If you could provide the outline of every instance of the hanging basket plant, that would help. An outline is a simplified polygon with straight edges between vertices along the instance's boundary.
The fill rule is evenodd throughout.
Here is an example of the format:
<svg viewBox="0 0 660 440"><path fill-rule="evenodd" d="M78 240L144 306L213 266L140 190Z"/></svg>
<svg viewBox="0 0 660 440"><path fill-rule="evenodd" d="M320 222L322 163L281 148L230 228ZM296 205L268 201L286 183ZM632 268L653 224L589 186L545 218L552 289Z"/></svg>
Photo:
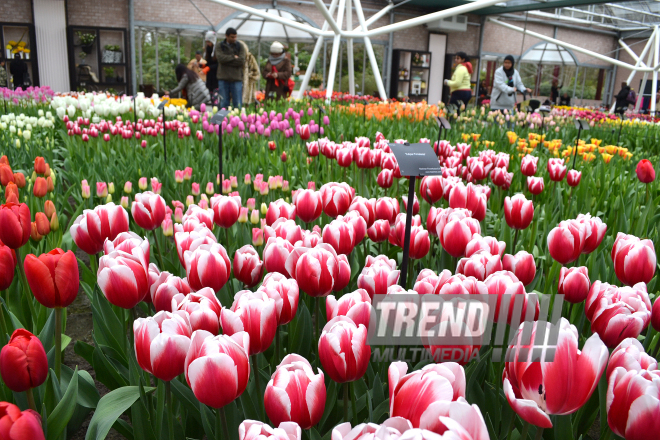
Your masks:
<svg viewBox="0 0 660 440"><path fill-rule="evenodd" d="M81 46L81 50L87 54L91 54L94 47L94 43L96 36L94 33L77 32L78 37L80 41Z"/></svg>

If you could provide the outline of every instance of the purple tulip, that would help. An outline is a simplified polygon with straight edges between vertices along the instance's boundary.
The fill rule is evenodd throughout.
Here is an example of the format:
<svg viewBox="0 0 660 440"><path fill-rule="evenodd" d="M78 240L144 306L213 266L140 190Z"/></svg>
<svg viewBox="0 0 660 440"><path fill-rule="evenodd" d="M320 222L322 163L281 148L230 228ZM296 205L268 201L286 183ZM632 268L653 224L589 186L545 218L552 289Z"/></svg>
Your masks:
<svg viewBox="0 0 660 440"><path fill-rule="evenodd" d="M323 118L323 124L325 125L329 125L329 118L326 114ZM321 127L321 134L323 134L323 130Z"/></svg>
<svg viewBox="0 0 660 440"><path fill-rule="evenodd" d="M309 107L307 112L308 114L308 116L312 116L313 114L313 108L311 107Z"/></svg>
<svg viewBox="0 0 660 440"><path fill-rule="evenodd" d="M238 127L240 131L245 131L245 123L241 120L240 122L239 120Z"/></svg>

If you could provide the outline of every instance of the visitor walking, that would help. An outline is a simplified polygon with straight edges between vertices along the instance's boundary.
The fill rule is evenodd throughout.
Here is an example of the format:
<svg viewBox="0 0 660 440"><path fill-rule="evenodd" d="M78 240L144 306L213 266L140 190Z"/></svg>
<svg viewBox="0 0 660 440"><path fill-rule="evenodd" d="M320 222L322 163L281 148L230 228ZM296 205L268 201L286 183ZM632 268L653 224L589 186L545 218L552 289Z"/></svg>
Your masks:
<svg viewBox="0 0 660 440"><path fill-rule="evenodd" d="M11 63L10 68L10 72L12 76L13 86L14 89L21 88L25 89L28 82L29 82L28 66L27 65L20 56L17 52L14 56L14 59Z"/></svg>
<svg viewBox="0 0 660 440"><path fill-rule="evenodd" d="M560 90L562 89L563 85L558 85L558 81L557 80L553 80L550 92L550 100L553 105L557 105Z"/></svg>
<svg viewBox="0 0 660 440"><path fill-rule="evenodd" d="M278 42L274 42L271 46L268 61L264 67L262 73L266 80L266 99L280 99L288 96L289 88L288 81L292 73L291 61L284 55L284 48L282 44Z"/></svg>
<svg viewBox="0 0 660 440"><path fill-rule="evenodd" d="M225 34L226 38L222 41L215 44L215 54L218 61L218 65L217 76L219 93L222 97L221 108L228 108L231 102L234 107L241 107L242 103L244 66L246 59L246 53L244 47L237 40L237 31L233 28L228 28Z"/></svg>
<svg viewBox="0 0 660 440"><path fill-rule="evenodd" d="M259 66L257 61L253 54L249 50L247 44L240 40L238 41L242 44L246 54L246 59L243 72L243 93L242 100L244 105L248 105L254 103L260 77Z"/></svg>
<svg viewBox="0 0 660 440"><path fill-rule="evenodd" d="M467 105L472 96L471 77L473 70L471 63L468 60L465 52L457 52L454 58L454 71L451 79L447 79L443 82L449 86L451 95L449 103L458 105L460 114L460 102Z"/></svg>
<svg viewBox="0 0 660 440"><path fill-rule="evenodd" d="M514 67L514 59L512 55L507 55L504 60L503 65L498 68L495 72L493 85L493 89L491 95L491 110L505 110L512 111L516 104L516 92L531 92L531 89L526 88L522 82L519 72Z"/></svg>
<svg viewBox="0 0 660 440"><path fill-rule="evenodd" d="M175 69L175 73L178 84L176 88L170 91L164 91L166 95L173 95L183 90L183 95L187 102L187 107L194 107L199 110L200 104L210 102L210 95L205 83L195 72L188 68L183 64L179 64Z"/></svg>

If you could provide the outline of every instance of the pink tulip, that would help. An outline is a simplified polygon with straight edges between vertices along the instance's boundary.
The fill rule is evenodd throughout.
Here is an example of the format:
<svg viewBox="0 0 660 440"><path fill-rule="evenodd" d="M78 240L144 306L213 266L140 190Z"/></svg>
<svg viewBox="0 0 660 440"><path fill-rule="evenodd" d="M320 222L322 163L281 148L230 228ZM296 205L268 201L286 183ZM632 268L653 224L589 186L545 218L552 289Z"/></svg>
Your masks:
<svg viewBox="0 0 660 440"><path fill-rule="evenodd" d="M91 255L100 252L106 239L113 240L122 233L128 231L129 227L129 223L128 214L125 209L110 202L109 204L96 206L94 210L84 210L82 214L77 217L70 229L70 233L73 240L80 249Z"/></svg>
<svg viewBox="0 0 660 440"><path fill-rule="evenodd" d="M469 211L462 209L454 209L450 208L441 212L439 217L436 221L436 231L443 249L453 257L461 257L465 254L466 246L471 241L473 234L481 232L480 225L476 219L470 217Z"/></svg>
<svg viewBox="0 0 660 440"><path fill-rule="evenodd" d="M248 333L250 337L250 345L249 354L254 355L263 352L269 348L275 336L277 324L277 317L275 305L275 301L267 296L263 291L252 292L248 290L244 290L236 293L231 309L223 308L220 320L221 326L224 334L230 335L244 331Z"/></svg>
<svg viewBox="0 0 660 440"><path fill-rule="evenodd" d="M300 125L300 129L299 133L301 140L305 141L309 139L311 135L310 132L310 128L308 124Z"/></svg>
<svg viewBox="0 0 660 440"><path fill-rule="evenodd" d="M638 372L644 370L652 371L657 369L657 361L644 351L642 344L636 338L627 338L622 341L611 353L606 372L606 378L610 378L615 369L621 367L628 371L634 370Z"/></svg>
<svg viewBox="0 0 660 440"><path fill-rule="evenodd" d="M371 227L376 219L375 211L376 199L368 199L358 196L353 199L353 200L349 208L349 213L355 211L359 213L361 217L365 220L367 228Z"/></svg>
<svg viewBox="0 0 660 440"><path fill-rule="evenodd" d="M604 343L609 347L614 347L628 337L636 338L649 323L651 318L651 304L644 283L639 283L631 287L617 287L596 280L591 287L585 303L585 315L591 323L591 331L599 334Z"/></svg>
<svg viewBox="0 0 660 440"><path fill-rule="evenodd" d="M426 200L429 204L434 204L438 201L443 198L443 178L440 176L426 176L422 178L420 185L420 195L422 199Z"/></svg>
<svg viewBox="0 0 660 440"><path fill-rule="evenodd" d="M589 214L579 214L576 220L584 225L586 229L586 236L584 248L582 252L584 254L588 254L594 251L601 243L607 230L607 225L601 221L601 219L597 217L593 217Z"/></svg>
<svg viewBox="0 0 660 440"><path fill-rule="evenodd" d="M256 285L261 279L263 271L263 262L254 248L250 245L245 245L236 251L233 263L233 269L234 277L243 283L246 287L250 288Z"/></svg>
<svg viewBox="0 0 660 440"><path fill-rule="evenodd" d="M146 297L149 292L148 262L142 248L138 246L132 249L130 253L122 251L114 251L102 257L99 262L97 282L101 291L111 304L127 309L131 309Z"/></svg>
<svg viewBox="0 0 660 440"><path fill-rule="evenodd" d="M611 254L614 267L617 278L624 284L631 286L640 282L649 283L654 276L656 264L656 255L653 242L649 239L641 240L633 235L629 235L619 232L614 243Z"/></svg>
<svg viewBox="0 0 660 440"><path fill-rule="evenodd" d="M182 216L182 223L186 224L189 220L193 220L195 224L203 224L210 230L214 229L213 228L214 211L211 209L204 209L197 205L194 204L187 207L186 213Z"/></svg>
<svg viewBox="0 0 660 440"><path fill-rule="evenodd" d="M150 297L155 307L156 311L161 311L172 312L172 299L177 295L186 295L191 292L191 290L186 279L182 279L169 273L164 271L159 274L157 278L150 283Z"/></svg>
<svg viewBox="0 0 660 440"><path fill-rule="evenodd" d="M240 203L233 197L219 195L211 198L211 204L214 214L213 219L214 223L223 228L227 229L234 225L238 219L240 212Z"/></svg>
<svg viewBox="0 0 660 440"><path fill-rule="evenodd" d="M366 372L371 354L371 349L367 342L367 329L363 324L357 325L347 316L337 316L328 321L323 330L318 343L319 359L325 370L332 380L338 383L352 382L361 378Z"/></svg>
<svg viewBox="0 0 660 440"><path fill-rule="evenodd" d="M571 268L561 267L557 293L564 296L565 300L573 304L580 303L586 299L590 288L590 282L587 267L573 267Z"/></svg>
<svg viewBox="0 0 660 440"><path fill-rule="evenodd" d="M561 318L556 350L552 362L543 359L539 362L535 359L530 342L523 340L530 338L523 336L523 323L515 337L516 343L510 347L507 356L511 355L514 360L505 364L503 383L504 394L514 411L525 421L541 428L551 428L553 425L549 415L565 415L574 413L587 402L596 388L607 363L608 353L607 349L596 333L587 339L581 352L578 348L578 331L566 318ZM550 332L550 323L534 322L530 341L535 341L536 332L541 330L539 326L547 326L546 332Z"/></svg>
<svg viewBox="0 0 660 440"><path fill-rule="evenodd" d="M286 240L280 237L273 237L268 239L265 247L263 253L264 268L268 273L275 272L280 273L288 277L290 275L287 271L285 264L293 248L292 244Z"/></svg>
<svg viewBox="0 0 660 440"><path fill-rule="evenodd" d="M262 284L258 290L264 292L267 296L275 301L277 320L278 325L284 325L289 323L295 316L297 311L299 298L299 290L297 282L293 279L286 278L284 275L277 273L269 273L264 279Z"/></svg>
<svg viewBox="0 0 660 440"><path fill-rule="evenodd" d="M430 269L423 269L418 275L415 281L414 285L413 290L419 294L431 294L435 291L436 287L439 283L443 283L451 276L451 272L446 269L439 275Z"/></svg>
<svg viewBox="0 0 660 440"><path fill-rule="evenodd" d="M296 206L296 214L304 223L309 223L319 218L323 211L323 207L320 193L310 189L304 189L297 192L294 202Z"/></svg>
<svg viewBox="0 0 660 440"><path fill-rule="evenodd" d="M379 173L377 177L377 183L379 187L386 189L392 186L394 180L393 171L388 169L382 169Z"/></svg>
<svg viewBox="0 0 660 440"><path fill-rule="evenodd" d="M487 196L479 190L471 182L466 186L459 182L451 191L449 198L449 204L451 208L465 208L472 212L472 217L479 221L485 220Z"/></svg>
<svg viewBox="0 0 660 440"><path fill-rule="evenodd" d="M250 420L244 420L239 426L239 440L302 440L302 432L300 426L294 422L281 422L277 428L273 428L268 425L258 421Z"/></svg>
<svg viewBox="0 0 660 440"><path fill-rule="evenodd" d="M186 295L180 294L175 295L172 299L171 308L174 311L180 310L188 313L190 325L193 332L199 330L204 330L216 335L219 333L219 322L222 306L211 288L203 288L196 292L191 292Z"/></svg>
<svg viewBox="0 0 660 440"><path fill-rule="evenodd" d="M323 372L319 370L318 374L314 374L312 367L306 359L296 354L289 354L281 362L267 385L264 397L264 406L269 419L275 424L279 425L284 422L295 422L303 429L309 429L320 421L324 411L326 400L326 391Z"/></svg>
<svg viewBox="0 0 660 440"><path fill-rule="evenodd" d="M295 251L290 255L287 261L287 270L298 283L300 290L313 297L326 297L333 289L336 281L339 275L339 265L336 256L325 248L323 244L309 250L300 255L296 262L292 262Z"/></svg>
<svg viewBox="0 0 660 440"><path fill-rule="evenodd" d="M369 238L374 242L379 243L384 241L388 238L390 231L390 225L389 221L385 220L376 220L372 225L367 231Z"/></svg>
<svg viewBox="0 0 660 440"><path fill-rule="evenodd" d="M498 255L501 259L506 248L506 243L502 241L498 241L495 237L483 237L479 234L474 234L470 242L467 244L465 254L467 258L480 251L485 251L493 255Z"/></svg>
<svg viewBox="0 0 660 440"><path fill-rule="evenodd" d="M505 219L509 227L519 230L525 229L530 225L534 215L534 208L532 200L527 200L523 194L515 194L512 198L507 196L504 202L504 209Z"/></svg>
<svg viewBox="0 0 660 440"><path fill-rule="evenodd" d="M375 207L375 211L376 219L381 220L387 220L390 225L394 225L397 216L400 212L400 206L398 200L393 198L387 197L383 197L376 200Z"/></svg>
<svg viewBox="0 0 660 440"><path fill-rule="evenodd" d="M266 214L266 221L268 226L272 226L275 221L280 218L295 220L296 216L296 206L291 205L287 203L282 199L278 199L278 200L269 204L268 210Z"/></svg>
<svg viewBox="0 0 660 440"><path fill-rule="evenodd" d="M133 324L135 342L134 347L137 361L142 369L164 381L170 381L183 373L187 353L190 346L191 329L187 313L182 311L171 313L160 310L154 317L138 318Z"/></svg>
<svg viewBox="0 0 660 440"><path fill-rule="evenodd" d="M508 254L504 254L502 261L503 270L512 272L525 286L529 285L534 279L536 275L536 268L533 256L525 251L520 251L514 255Z"/></svg>
<svg viewBox="0 0 660 440"><path fill-rule="evenodd" d="M185 231L177 231L174 235L174 239L180 263L185 268L185 261L184 256L185 252L191 250L193 251L202 245L208 245L216 243L216 239L212 232L204 225L202 223L189 232Z"/></svg>
<svg viewBox="0 0 660 440"><path fill-rule="evenodd" d="M190 346L185 362L185 369L186 379L197 399L202 403L215 408L221 408L233 401L245 391L250 374L249 355L250 340L247 332L238 332L231 336L224 335L214 336L205 330L197 330L192 334Z"/></svg>
<svg viewBox="0 0 660 440"><path fill-rule="evenodd" d="M608 425L616 435L623 437L628 440L644 440L657 436L657 426L660 404L660 372L647 370L637 371L633 370L627 371L622 367L618 367L613 372L608 381L607 400L606 405Z"/></svg>
<svg viewBox="0 0 660 440"><path fill-rule="evenodd" d="M349 255L353 250L355 242L355 232L353 226L349 223L345 222L340 219L332 221L323 228L323 242L329 244L339 254Z"/></svg>
<svg viewBox="0 0 660 440"><path fill-rule="evenodd" d="M413 215L415 215L419 214L419 208L420 210L419 201L416 195L414 195L413 210ZM401 197L404 204L404 209L407 213L408 207L408 197L404 195L404 196Z"/></svg>
<svg viewBox="0 0 660 440"><path fill-rule="evenodd" d="M488 294L498 296L495 314L494 315L494 321L498 323L501 302L505 295L510 296L510 300L506 323L510 324L515 320L516 322L529 321L529 316L533 316L534 321L538 318L539 310L538 301L535 305L535 309L533 314L528 313L528 295L525 291L524 286L513 273L504 271L494 273L487 277L484 283L488 290ZM520 310L520 316L513 316L513 310ZM522 302L522 307L518 309L515 307Z"/></svg>
<svg viewBox="0 0 660 440"><path fill-rule="evenodd" d="M339 183L331 182L323 185L320 190L320 194L324 213L330 217L335 218L339 215L344 215L350 206L355 191L345 183Z"/></svg>
<svg viewBox="0 0 660 440"><path fill-rule="evenodd" d="M212 244L203 244L199 246L193 251L189 250L184 252L184 258L187 277L189 285L194 290L199 290L204 287L210 287L217 292L224 286L229 279L231 271L231 265L226 251L224 247L216 242Z"/></svg>
<svg viewBox="0 0 660 440"><path fill-rule="evenodd" d="M567 264L576 260L581 254L585 244L586 233L586 229L584 225L575 220L563 221L548 234L547 241L550 254L552 258L561 264Z"/></svg>
<svg viewBox="0 0 660 440"><path fill-rule="evenodd" d="M404 432L409 431L414 432L409 421L401 417L393 417L386 420L380 425L373 423L363 423L352 428L350 422L346 422L338 425L332 430L331 440L357 440L380 439L394 440L400 438ZM422 440L422 437L416 437L417 439Z"/></svg>
<svg viewBox="0 0 660 440"><path fill-rule="evenodd" d="M456 273L474 277L478 280L483 281L489 276L494 273L502 270L501 261L499 255L492 255L487 251L479 251L471 255L471 257L463 258L458 262Z"/></svg>
<svg viewBox="0 0 660 440"><path fill-rule="evenodd" d="M423 421L423 416L430 407L435 405L447 404L465 396L466 379L463 367L455 363L431 364L426 366L419 370L406 374L408 367L406 363L397 361L392 363L388 370L390 405L390 417L402 417L410 421L413 427L419 427Z"/></svg>

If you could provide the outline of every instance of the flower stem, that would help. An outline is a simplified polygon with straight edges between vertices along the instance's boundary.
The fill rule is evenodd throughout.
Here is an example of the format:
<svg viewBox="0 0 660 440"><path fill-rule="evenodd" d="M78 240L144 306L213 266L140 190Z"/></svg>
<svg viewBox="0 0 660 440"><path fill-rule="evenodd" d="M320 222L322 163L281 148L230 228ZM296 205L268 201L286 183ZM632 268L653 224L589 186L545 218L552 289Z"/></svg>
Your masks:
<svg viewBox="0 0 660 440"><path fill-rule="evenodd" d="M528 431L530 426L530 423L529 422L525 422L523 430L521 435L520 440L526 440L528 435Z"/></svg>
<svg viewBox="0 0 660 440"><path fill-rule="evenodd" d="M174 421L173 407L171 389L171 381L167 381L165 384L165 394L167 410L168 435L169 440L174 440L174 432L173 419Z"/></svg>
<svg viewBox="0 0 660 440"><path fill-rule="evenodd" d="M513 243L511 251L513 255L514 254L516 253L516 246L520 230L516 228L515 231Z"/></svg>
<svg viewBox="0 0 660 440"><path fill-rule="evenodd" d="M28 402L29 408L35 411L37 411L35 400L33 395L32 388L28 388L30 389L26 390L26 395Z"/></svg>
<svg viewBox="0 0 660 440"><path fill-rule="evenodd" d="M351 404L353 416L354 423L356 423L357 419L357 412L356 399L354 382L350 382L351 392Z"/></svg>
<svg viewBox="0 0 660 440"><path fill-rule="evenodd" d="M161 251L159 242L156 235L155 230L152 230L152 232L156 246L157 250L157 254L158 260L160 266L159 269L163 272L164 268L162 257L162 253Z"/></svg>
<svg viewBox="0 0 660 440"><path fill-rule="evenodd" d="M349 389L350 385L348 381L343 384L344 391L343 396L343 406L344 418L344 422L349 422L348 414L349 414L348 410L349 394Z"/></svg>
<svg viewBox="0 0 660 440"><path fill-rule="evenodd" d="M224 440L229 440L229 434L226 417L224 407L222 407L217 409L216 420L216 440L220 440L220 433L222 429Z"/></svg>
<svg viewBox="0 0 660 440"><path fill-rule="evenodd" d="M541 440L543 436L544 428L542 428L538 427L536 432L535 439L536 440Z"/></svg>
<svg viewBox="0 0 660 440"><path fill-rule="evenodd" d="M55 317L55 332L54 336L55 342L55 373L58 380L60 379L62 356L62 315L63 309L58 307L54 309Z"/></svg>
<svg viewBox="0 0 660 440"><path fill-rule="evenodd" d="M259 413L262 421L265 419L264 410L264 404L263 395L261 390L260 383L258 364L257 354L253 354L251 357L252 363L252 368L254 376L255 384L257 395L259 402Z"/></svg>

